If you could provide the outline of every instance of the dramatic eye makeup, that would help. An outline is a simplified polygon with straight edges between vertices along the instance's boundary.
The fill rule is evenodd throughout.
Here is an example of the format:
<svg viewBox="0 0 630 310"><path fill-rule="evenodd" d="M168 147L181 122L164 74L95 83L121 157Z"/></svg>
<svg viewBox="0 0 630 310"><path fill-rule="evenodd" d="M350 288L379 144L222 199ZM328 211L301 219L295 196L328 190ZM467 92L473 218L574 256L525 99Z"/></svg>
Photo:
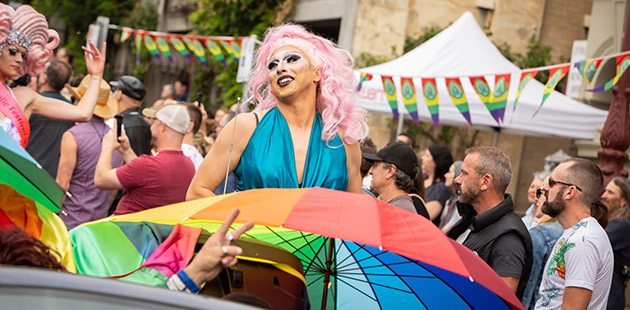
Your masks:
<svg viewBox="0 0 630 310"><path fill-rule="evenodd" d="M298 61L303 58L300 54L294 53L289 53L282 58L282 62L283 61L287 63L291 63L297 61ZM279 62L279 60L277 59L273 59L269 62L268 66L268 70L272 70L276 68Z"/></svg>
<svg viewBox="0 0 630 310"><path fill-rule="evenodd" d="M12 56L16 56L19 52L18 48L10 47L8 49L10 55ZM25 61L27 56L26 52L21 52L22 59Z"/></svg>

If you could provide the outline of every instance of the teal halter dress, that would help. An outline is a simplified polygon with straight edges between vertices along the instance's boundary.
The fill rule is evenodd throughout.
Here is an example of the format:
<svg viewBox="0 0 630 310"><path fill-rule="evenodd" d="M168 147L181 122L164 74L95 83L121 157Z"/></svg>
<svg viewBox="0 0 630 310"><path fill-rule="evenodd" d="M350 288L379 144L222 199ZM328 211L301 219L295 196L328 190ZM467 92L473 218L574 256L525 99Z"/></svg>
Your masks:
<svg viewBox="0 0 630 310"><path fill-rule="evenodd" d="M287 122L276 106L265 114L253 133L241 157L239 164L233 173L238 177L237 191L259 188L300 188L319 187L347 191L348 177L345 148L338 134L328 143L321 139L323 123L321 115L317 113L312 127L302 183L298 185L293 143Z"/></svg>

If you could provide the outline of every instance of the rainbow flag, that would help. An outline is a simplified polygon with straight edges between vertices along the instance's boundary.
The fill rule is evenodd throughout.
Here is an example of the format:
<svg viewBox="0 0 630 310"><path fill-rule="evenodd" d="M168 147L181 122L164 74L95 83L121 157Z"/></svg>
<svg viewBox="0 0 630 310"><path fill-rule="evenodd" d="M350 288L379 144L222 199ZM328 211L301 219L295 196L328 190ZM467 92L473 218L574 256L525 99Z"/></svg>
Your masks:
<svg viewBox="0 0 630 310"><path fill-rule="evenodd" d="M496 75L495 80L495 85L494 90L489 102L488 108L491 114L495 120L503 121L504 114L508 96L510 83L510 74L505 74L501 75Z"/></svg>
<svg viewBox="0 0 630 310"><path fill-rule="evenodd" d="M394 118L398 121L399 116L396 89L391 76L381 76L382 80L383 86L384 91L387 98L390 106L392 110Z"/></svg>
<svg viewBox="0 0 630 310"><path fill-rule="evenodd" d="M160 51L163 54L168 58L171 63L174 62L168 45L167 40L164 36L160 35L155 35L155 40Z"/></svg>
<svg viewBox="0 0 630 310"><path fill-rule="evenodd" d="M120 41L122 43L125 41L133 34L134 30L131 28L123 27L121 36Z"/></svg>
<svg viewBox="0 0 630 310"><path fill-rule="evenodd" d="M475 91L484 104L490 112L490 101L492 93L491 92L486 80L483 76L476 76L468 78ZM499 124L499 120L495 118L495 120Z"/></svg>
<svg viewBox="0 0 630 310"><path fill-rule="evenodd" d="M437 86L435 78L422 78L421 80L423 87L423 95L432 119L437 130L439 126L439 109L438 100L439 98L437 90Z"/></svg>
<svg viewBox="0 0 630 310"><path fill-rule="evenodd" d="M8 229L17 228L23 229L31 236L38 239L49 247L54 250L52 253L69 272L76 272L75 262L67 229L62 220L53 212L31 199L19 193L11 186L7 184L0 184L0 227L4 227Z"/></svg>
<svg viewBox="0 0 630 310"><path fill-rule="evenodd" d="M122 222L100 221L81 225L70 231L70 238L72 242L76 264L76 269L78 274L100 277L111 277L130 282L160 287L164 287L168 278L182 269L191 261L197 241L203 229L180 225L157 224L148 222Z"/></svg>
<svg viewBox="0 0 630 310"><path fill-rule="evenodd" d="M186 45L193 53L197 58L206 68L208 67L207 63L203 46L201 42L195 37L189 36L185 36L184 35L183 40Z"/></svg>
<svg viewBox="0 0 630 310"><path fill-rule="evenodd" d="M146 33L144 36L144 40L145 46L149 51L152 55L158 59L158 61L161 61L161 59L157 46L153 40L153 39L149 33Z"/></svg>
<svg viewBox="0 0 630 310"><path fill-rule="evenodd" d="M419 124L419 119L417 109L417 100L415 88L412 78L406 77L401 77L401 89L403 101L406 109L416 124Z"/></svg>
<svg viewBox="0 0 630 310"><path fill-rule="evenodd" d="M140 31L135 31L135 37L136 57L136 66L140 66L140 54L142 42L143 37L142 39L143 33Z"/></svg>
<svg viewBox="0 0 630 310"><path fill-rule="evenodd" d="M599 92L606 91L610 89L615 86L618 81L623 74L630 65L630 54L623 55L618 55L616 58L616 73L615 77L603 85L594 89L585 90L591 92Z"/></svg>
<svg viewBox="0 0 630 310"><path fill-rule="evenodd" d="M207 48L211 53L213 55L220 61L223 66L224 69L227 70L227 67L225 58L219 46L212 40L208 38L202 38L202 39L205 44Z"/></svg>
<svg viewBox="0 0 630 310"><path fill-rule="evenodd" d="M445 78L445 80L449 94L451 98L460 112L472 127L472 123L469 108L465 94L459 78Z"/></svg>
<svg viewBox="0 0 630 310"><path fill-rule="evenodd" d="M219 42L228 54L232 56L237 63L238 64L240 57L240 46L239 46L237 41L235 40L219 40Z"/></svg>
<svg viewBox="0 0 630 310"><path fill-rule="evenodd" d="M599 58L596 59L583 60L574 64L575 67L582 76L583 76L584 80L587 84L591 84L593 78L604 58Z"/></svg>
<svg viewBox="0 0 630 310"><path fill-rule="evenodd" d="M542 101L541 103L535 112L532 117L534 117L540 110L546 100L550 94L556 86L568 72L571 64L566 64L550 69L549 76L550 76L546 84L544 89Z"/></svg>
<svg viewBox="0 0 630 310"><path fill-rule="evenodd" d="M531 69L533 70L522 71L517 92L516 98L514 99L513 112L515 111L517 104L519 98L522 92L530 81L535 77L539 70L537 69Z"/></svg>
<svg viewBox="0 0 630 310"><path fill-rule="evenodd" d="M167 35L168 40L170 41L174 48L184 56L190 61L192 61L191 57L188 51L185 46L179 38L175 36L171 35Z"/></svg>
<svg viewBox="0 0 630 310"><path fill-rule="evenodd" d="M360 80L357 87L357 91L360 91L363 83L365 81L370 81L373 77L373 75L368 73L361 72L360 75Z"/></svg>

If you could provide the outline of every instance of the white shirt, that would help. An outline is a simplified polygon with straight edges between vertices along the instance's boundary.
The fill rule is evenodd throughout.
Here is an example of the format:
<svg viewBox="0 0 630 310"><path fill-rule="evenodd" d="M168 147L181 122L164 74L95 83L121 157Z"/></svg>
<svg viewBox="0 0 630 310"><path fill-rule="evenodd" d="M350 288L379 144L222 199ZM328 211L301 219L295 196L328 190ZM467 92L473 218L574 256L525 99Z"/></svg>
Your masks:
<svg viewBox="0 0 630 310"><path fill-rule="evenodd" d="M611 285L614 261L612 249L606 232L592 216L582 220L572 227L565 230L554 247L543 271L543 276L535 309L561 309L565 287L577 287L592 290L592 296L587 309L606 309L608 297Z"/></svg>
<svg viewBox="0 0 630 310"><path fill-rule="evenodd" d="M182 144L181 147L182 151L184 155L190 158L194 165L195 169L195 171L198 171L200 165L203 160L203 157L197 149L193 146L186 144Z"/></svg>

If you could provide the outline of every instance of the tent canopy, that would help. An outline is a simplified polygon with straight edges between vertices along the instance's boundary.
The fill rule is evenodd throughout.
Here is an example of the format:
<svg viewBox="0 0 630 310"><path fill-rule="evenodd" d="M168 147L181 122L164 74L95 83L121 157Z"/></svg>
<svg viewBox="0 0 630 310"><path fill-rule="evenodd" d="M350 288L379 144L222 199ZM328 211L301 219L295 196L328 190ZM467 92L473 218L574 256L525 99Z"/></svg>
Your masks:
<svg viewBox="0 0 630 310"><path fill-rule="evenodd" d="M416 92L418 111L421 122L432 122L431 118L422 93L422 84L420 78L436 78L439 101L439 114L440 124L464 127L470 127L449 96L444 77L484 76L490 88L494 89L495 75L511 73L509 94L503 123L499 126L474 90L468 78L461 79L463 88L468 101L473 128L484 129L500 127L500 131L504 133L534 136L549 135L580 139L593 139L598 126L605 122L607 111L597 109L570 98L558 92L553 91L537 115L533 116L542 101L544 85L535 80L531 80L521 93L514 113L513 108L521 73L519 68L504 57L482 30L470 12L466 12L453 24L420 46L396 59L382 64L357 70L355 73L358 79L360 72L375 74L372 80L363 82L361 90L356 98L359 105L371 112L392 114L392 111L383 90L382 76L392 76L397 92L399 114L407 113L402 101L400 77L412 77Z"/></svg>

